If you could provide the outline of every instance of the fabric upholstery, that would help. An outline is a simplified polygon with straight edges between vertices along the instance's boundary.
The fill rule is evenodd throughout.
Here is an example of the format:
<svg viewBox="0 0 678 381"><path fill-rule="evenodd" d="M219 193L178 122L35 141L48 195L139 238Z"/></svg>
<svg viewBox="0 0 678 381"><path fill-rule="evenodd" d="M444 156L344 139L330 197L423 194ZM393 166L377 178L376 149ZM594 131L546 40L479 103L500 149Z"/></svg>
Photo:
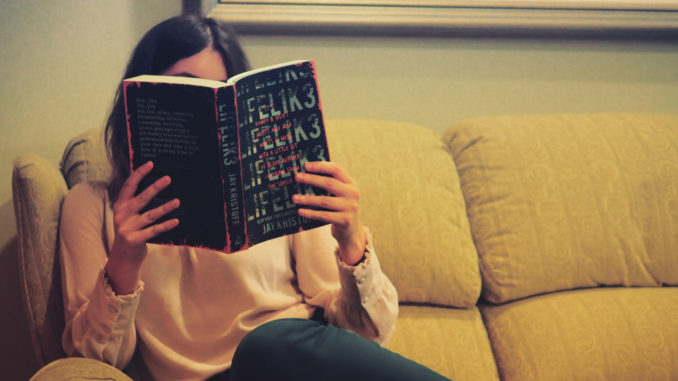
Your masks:
<svg viewBox="0 0 678 381"><path fill-rule="evenodd" d="M68 185L69 189L79 182L86 181L106 181L110 175L111 169L110 164L106 155L103 128L98 128L85 131L72 138L69 142L64 151L60 165L64 177Z"/></svg>
<svg viewBox="0 0 678 381"><path fill-rule="evenodd" d="M504 302L545 292L603 285L643 286L678 285L678 152L678 116L600 114L596 115L552 115L484 118L461 122L451 127L444 136L459 171L471 227L479 255L483 281L483 296L493 302Z"/></svg>
<svg viewBox="0 0 678 381"><path fill-rule="evenodd" d="M345 166L358 184L361 192L361 207L363 223L371 228L382 267L397 288L400 301L430 303L460 307L469 307L475 305L480 292L480 279L475 248L470 233L456 168L439 137L430 130L420 126L406 123L354 120L329 120L327 129L331 159Z"/></svg>
<svg viewBox="0 0 678 381"><path fill-rule="evenodd" d="M44 367L31 378L30 381L44 381L67 380L96 380L119 381L132 381L132 379L119 370L111 366L92 359L80 358L68 358L56 360Z"/></svg>
<svg viewBox="0 0 678 381"><path fill-rule="evenodd" d="M477 308L461 309L409 305L401 307L394 335L388 346L389 349L416 361L456 381L471 380L477 381L498 380L498 375L487 334L480 314Z"/></svg>
<svg viewBox="0 0 678 381"><path fill-rule="evenodd" d="M61 163L61 172L55 165L39 155L31 154L21 155L14 160L12 186L15 215L18 233L20 273L25 309L35 355L38 362L41 366L64 356L60 340L64 327L64 313L61 291L58 255L58 223L61 204L70 187L81 181L106 179L111 171L107 160L103 143L103 129L93 129L84 132L70 140L65 150Z"/></svg>
<svg viewBox="0 0 678 381"><path fill-rule="evenodd" d="M678 379L678 287L591 287L602 286L678 286L678 116L601 114L597 115L556 115L484 118L455 123L440 140L431 130L408 123L356 120L327 120L331 158L346 167L360 186L363 223L371 228L382 268L396 286L403 304L389 348L456 380L597 380ZM104 151L102 129L94 129L75 137L65 150L60 169L35 155L25 155L15 160L13 188L19 239L23 292L36 351L43 364L61 355L59 339L63 324L56 241L59 207L68 187L85 180L106 180L110 171ZM91 377L126 380L104 369ZM56 365L90 367L71 358ZM484 299L501 305L482 301L476 309L482 277Z"/></svg>
<svg viewBox="0 0 678 381"><path fill-rule="evenodd" d="M60 345L60 336L64 326L63 304L61 296L59 265L56 258L58 222L61 204L67 192L67 188L62 175L55 166L40 156L32 154L26 154L16 158L13 163L13 173L12 184L14 208L18 233L21 292L35 356L39 364L45 364L64 355Z"/></svg>
<svg viewBox="0 0 678 381"><path fill-rule="evenodd" d="M558 380L613 380L617 381L656 380L678 380L678 287L650 288L622 288L602 288L561 292L534 297L498 306L480 306L494 350L501 379L505 381Z"/></svg>

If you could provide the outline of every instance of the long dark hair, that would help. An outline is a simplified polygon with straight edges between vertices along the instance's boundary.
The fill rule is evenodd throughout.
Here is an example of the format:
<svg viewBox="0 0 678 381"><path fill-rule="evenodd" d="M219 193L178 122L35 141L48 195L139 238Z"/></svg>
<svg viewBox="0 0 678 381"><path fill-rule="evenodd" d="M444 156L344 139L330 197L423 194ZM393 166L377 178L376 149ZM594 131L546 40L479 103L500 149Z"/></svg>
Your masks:
<svg viewBox="0 0 678 381"><path fill-rule="evenodd" d="M166 70L179 60L194 55L210 45L221 54L228 77L249 70L249 63L233 31L228 27L209 18L201 18L194 16L178 16L164 21L149 30L142 38L134 50L123 78L146 74L159 74ZM124 182L130 174L125 109L121 83L115 96L112 110L107 120L105 133L108 156L112 166L112 171L108 189L110 199L115 200Z"/></svg>

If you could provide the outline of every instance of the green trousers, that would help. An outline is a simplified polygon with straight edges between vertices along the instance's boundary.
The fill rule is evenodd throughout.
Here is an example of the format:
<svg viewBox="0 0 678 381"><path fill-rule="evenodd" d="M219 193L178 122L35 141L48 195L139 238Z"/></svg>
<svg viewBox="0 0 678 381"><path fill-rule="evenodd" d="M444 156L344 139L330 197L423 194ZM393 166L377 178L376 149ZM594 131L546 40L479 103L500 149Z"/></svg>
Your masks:
<svg viewBox="0 0 678 381"><path fill-rule="evenodd" d="M210 380L247 381L281 381L285 380L296 381L335 381L376 381L380 380L399 381L440 381L448 379L417 363L405 358L355 334L320 320L296 319L282 319L263 324L246 336L236 350L231 368L228 372L215 376Z"/></svg>

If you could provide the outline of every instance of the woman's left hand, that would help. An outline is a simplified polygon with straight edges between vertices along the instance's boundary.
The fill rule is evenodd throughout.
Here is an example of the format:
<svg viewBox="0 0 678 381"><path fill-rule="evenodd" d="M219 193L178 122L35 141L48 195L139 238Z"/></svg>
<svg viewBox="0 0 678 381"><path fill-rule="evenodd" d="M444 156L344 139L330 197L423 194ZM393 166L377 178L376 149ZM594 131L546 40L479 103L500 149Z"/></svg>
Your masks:
<svg viewBox="0 0 678 381"><path fill-rule="evenodd" d="M366 242L365 232L359 216L359 205L360 193L354 181L343 167L333 162L318 161L305 163L304 169L308 172L297 172L295 178L297 182L310 185L324 189L333 196L324 196L297 194L293 196L293 202L298 205L320 208L324 210L302 208L298 209L299 216L330 223L332 234L339 244L339 256L344 263L351 265L358 263L362 258L364 253Z"/></svg>

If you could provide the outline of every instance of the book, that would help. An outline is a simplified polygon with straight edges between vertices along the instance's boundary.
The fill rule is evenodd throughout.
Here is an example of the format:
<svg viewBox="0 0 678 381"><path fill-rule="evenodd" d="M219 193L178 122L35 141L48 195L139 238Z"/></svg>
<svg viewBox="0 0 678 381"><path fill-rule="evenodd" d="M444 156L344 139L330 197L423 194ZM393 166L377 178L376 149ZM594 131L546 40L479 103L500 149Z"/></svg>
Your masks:
<svg viewBox="0 0 678 381"><path fill-rule="evenodd" d="M294 181L294 172L303 171L304 163L310 161L330 161L314 60L288 62L239 74L224 82L189 77L144 75L122 80L127 120L131 171L149 161L154 161L154 169L139 186L138 193L164 175L172 177L172 183L152 200L145 210L149 210L175 198L181 200L181 206L163 219L179 218L180 224L175 228L152 239L152 243L204 247L228 253L236 252L273 238L318 227L327 223L300 217L292 200L292 194L327 195L324 190Z"/></svg>

